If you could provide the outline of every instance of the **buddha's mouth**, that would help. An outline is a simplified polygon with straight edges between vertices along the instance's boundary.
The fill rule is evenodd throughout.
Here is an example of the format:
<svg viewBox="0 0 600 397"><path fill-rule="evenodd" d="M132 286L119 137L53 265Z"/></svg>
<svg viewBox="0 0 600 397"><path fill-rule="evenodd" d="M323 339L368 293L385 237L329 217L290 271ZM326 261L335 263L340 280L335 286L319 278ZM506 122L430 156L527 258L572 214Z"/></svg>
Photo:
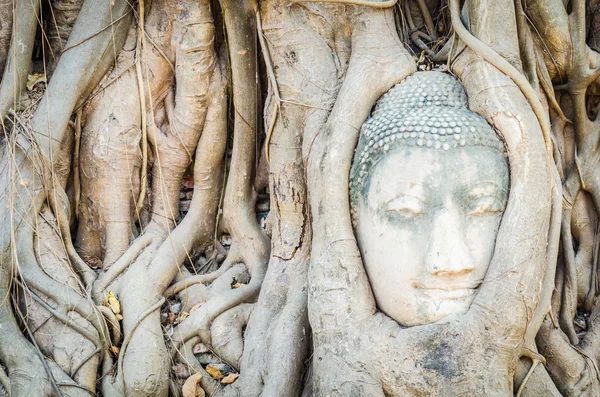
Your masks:
<svg viewBox="0 0 600 397"><path fill-rule="evenodd" d="M441 289L421 289L422 293L427 296L434 299L445 300L463 300L468 298L475 294L476 290L477 289L471 288L467 289L453 289L449 290Z"/></svg>
<svg viewBox="0 0 600 397"><path fill-rule="evenodd" d="M473 296L477 291L480 284L474 284L470 285L459 285L437 286L414 285L423 295L424 295L430 298L438 300L465 300Z"/></svg>

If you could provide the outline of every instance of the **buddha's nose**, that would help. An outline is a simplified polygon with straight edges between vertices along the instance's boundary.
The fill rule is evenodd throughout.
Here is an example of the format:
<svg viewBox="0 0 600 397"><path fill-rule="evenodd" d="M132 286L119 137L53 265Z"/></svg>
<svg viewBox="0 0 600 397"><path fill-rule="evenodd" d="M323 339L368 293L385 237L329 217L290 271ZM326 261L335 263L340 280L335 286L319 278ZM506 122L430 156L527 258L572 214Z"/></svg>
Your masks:
<svg viewBox="0 0 600 397"><path fill-rule="evenodd" d="M466 243L466 236L458 211L450 209L444 208L437 211L434 216L430 240L426 255L426 262L427 270L432 274L439 277L466 274L470 273L474 268L473 258L469 249Z"/></svg>

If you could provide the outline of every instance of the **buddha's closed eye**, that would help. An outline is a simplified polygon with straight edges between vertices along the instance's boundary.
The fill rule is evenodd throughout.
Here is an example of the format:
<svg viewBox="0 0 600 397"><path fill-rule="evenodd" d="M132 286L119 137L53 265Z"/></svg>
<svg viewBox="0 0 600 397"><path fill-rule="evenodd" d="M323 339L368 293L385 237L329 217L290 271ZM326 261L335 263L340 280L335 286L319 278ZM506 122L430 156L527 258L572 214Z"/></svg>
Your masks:
<svg viewBox="0 0 600 397"><path fill-rule="evenodd" d="M496 214L501 212L505 209L506 193L495 184L493 183L484 183L484 184L477 186L470 191L466 200L467 206L467 214L470 216L478 216Z"/></svg>
<svg viewBox="0 0 600 397"><path fill-rule="evenodd" d="M478 216L496 214L502 212L504 208L504 204L497 195L487 195L484 196L472 198L469 202L467 210L469 216Z"/></svg>
<svg viewBox="0 0 600 397"><path fill-rule="evenodd" d="M391 200L386 204L385 209L388 214L393 215L400 217L404 219L410 219L416 216L421 215L425 213L425 203L420 199L416 197L408 195L402 195Z"/></svg>

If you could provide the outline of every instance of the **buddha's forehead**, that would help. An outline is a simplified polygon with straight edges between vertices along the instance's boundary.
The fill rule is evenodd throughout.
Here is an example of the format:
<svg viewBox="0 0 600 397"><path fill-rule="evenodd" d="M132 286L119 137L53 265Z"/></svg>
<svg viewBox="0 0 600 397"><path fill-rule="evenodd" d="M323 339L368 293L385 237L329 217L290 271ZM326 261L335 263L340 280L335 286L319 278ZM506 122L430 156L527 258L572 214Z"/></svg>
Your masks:
<svg viewBox="0 0 600 397"><path fill-rule="evenodd" d="M486 147L471 146L449 151L438 151L415 147L406 147L395 150L387 155L373 170L367 188L369 201L375 204L388 201L400 195L409 195L414 196L424 201L434 200L439 197L453 196L460 199L474 193L483 187L492 192L505 195L508 189L508 169L505 159L499 152Z"/></svg>

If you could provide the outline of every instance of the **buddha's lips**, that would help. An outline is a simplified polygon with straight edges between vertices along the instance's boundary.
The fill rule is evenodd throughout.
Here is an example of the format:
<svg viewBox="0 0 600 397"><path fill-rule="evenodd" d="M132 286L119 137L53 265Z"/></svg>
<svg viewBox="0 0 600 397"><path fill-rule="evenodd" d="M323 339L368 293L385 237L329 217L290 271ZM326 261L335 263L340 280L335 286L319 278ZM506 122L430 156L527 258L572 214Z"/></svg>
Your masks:
<svg viewBox="0 0 600 397"><path fill-rule="evenodd" d="M453 300L459 300L468 298L476 293L480 283L474 284L436 285L425 285L415 282L414 287L424 294L424 295L434 299Z"/></svg>
<svg viewBox="0 0 600 397"><path fill-rule="evenodd" d="M432 288L421 288L420 291L425 295L431 298L445 300L459 300L466 299L475 294L478 289L472 288L436 289Z"/></svg>

